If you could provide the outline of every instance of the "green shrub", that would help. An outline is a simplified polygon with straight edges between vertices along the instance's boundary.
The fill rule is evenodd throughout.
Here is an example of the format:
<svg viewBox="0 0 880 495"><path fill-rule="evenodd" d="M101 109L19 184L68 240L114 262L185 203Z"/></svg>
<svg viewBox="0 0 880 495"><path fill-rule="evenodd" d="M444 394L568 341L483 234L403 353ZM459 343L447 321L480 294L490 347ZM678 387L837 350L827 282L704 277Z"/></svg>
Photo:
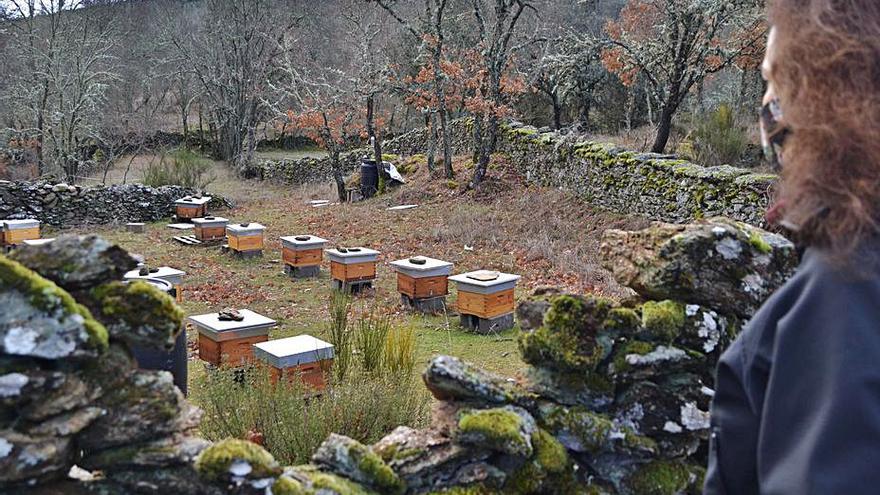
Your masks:
<svg viewBox="0 0 880 495"><path fill-rule="evenodd" d="M384 354L387 338L391 328L391 320L389 316L382 314L373 307L369 312L360 315L358 319L355 341L356 349L363 369L367 372L373 372L382 371L384 363Z"/></svg>
<svg viewBox="0 0 880 495"><path fill-rule="evenodd" d="M416 333L411 325L395 325L388 333L385 344L385 367L388 372L395 375L411 376L415 365L415 353Z"/></svg>
<svg viewBox="0 0 880 495"><path fill-rule="evenodd" d="M689 137L679 148L679 153L702 165L712 166L737 163L744 154L749 143L747 128L739 120L735 113L729 105L721 104L716 110L708 114L695 117Z"/></svg>
<svg viewBox="0 0 880 495"><path fill-rule="evenodd" d="M187 149L181 149L168 154L160 155L159 160L149 164L143 171L143 183L148 186L157 187L165 185L178 185L191 188L204 189L217 178L209 173L212 162Z"/></svg>
<svg viewBox="0 0 880 495"><path fill-rule="evenodd" d="M334 371L338 379L345 379L351 364L353 350L348 320L352 300L349 295L341 291L333 290L329 300L329 315L328 334L330 343L334 345Z"/></svg>
<svg viewBox="0 0 880 495"><path fill-rule="evenodd" d="M199 431L208 439L215 441L227 438L245 438L256 432L262 434L264 446L284 465L307 463L311 454L329 434L333 432L346 435L366 444L374 443L400 424L417 428L427 425L430 413L430 396L414 375L396 376L388 374L367 374L353 368L345 380L331 380L323 394L316 396L296 380L280 382L276 385L271 384L267 372L258 368L246 368L245 379L241 380L241 371L224 368L209 372L200 387L193 391L192 398L206 412Z"/></svg>

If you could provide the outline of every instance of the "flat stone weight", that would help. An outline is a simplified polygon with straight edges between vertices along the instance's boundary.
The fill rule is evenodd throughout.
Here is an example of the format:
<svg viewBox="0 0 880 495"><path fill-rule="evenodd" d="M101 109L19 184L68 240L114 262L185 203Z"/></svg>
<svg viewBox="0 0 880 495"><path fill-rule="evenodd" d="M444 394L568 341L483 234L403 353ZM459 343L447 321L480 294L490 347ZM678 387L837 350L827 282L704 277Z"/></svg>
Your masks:
<svg viewBox="0 0 880 495"><path fill-rule="evenodd" d="M304 266L296 267L284 264L284 269L285 273L291 277L296 279L318 277L320 274L320 265Z"/></svg>
<svg viewBox="0 0 880 495"><path fill-rule="evenodd" d="M443 313L446 309L446 297L442 296L430 298L416 299L405 294L401 294L401 304L408 309L423 313L432 314Z"/></svg>
<svg viewBox="0 0 880 495"><path fill-rule="evenodd" d="M501 332L510 329L514 326L514 313L509 313L491 318L481 318L474 315L460 314L460 323L463 328L482 334L487 334Z"/></svg>

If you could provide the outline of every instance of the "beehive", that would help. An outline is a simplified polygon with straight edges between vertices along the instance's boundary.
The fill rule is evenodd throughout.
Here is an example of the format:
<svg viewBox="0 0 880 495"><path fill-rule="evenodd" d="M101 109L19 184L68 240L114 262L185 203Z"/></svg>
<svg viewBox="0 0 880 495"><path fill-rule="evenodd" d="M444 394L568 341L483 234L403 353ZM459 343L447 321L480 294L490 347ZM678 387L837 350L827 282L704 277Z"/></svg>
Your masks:
<svg viewBox="0 0 880 495"><path fill-rule="evenodd" d="M390 262L391 267L397 272L397 288L405 305L424 311L431 311L442 310L445 305L445 297L448 293L448 277L451 273L454 264L445 261L423 256L409 258Z"/></svg>
<svg viewBox="0 0 880 495"><path fill-rule="evenodd" d="M197 239L204 242L222 240L226 238L226 228L229 220L222 217L207 216L191 219L194 226L194 234Z"/></svg>
<svg viewBox="0 0 880 495"><path fill-rule="evenodd" d="M137 279L156 279L163 280L171 284L175 297L178 302L182 302L182 290L181 285L186 272L166 266L149 268L147 274L141 274L141 269L139 268L128 272L124 275L124 279L128 280Z"/></svg>
<svg viewBox="0 0 880 495"><path fill-rule="evenodd" d="M264 245L264 237L265 227L258 223L242 223L240 224L228 224L226 227L226 233L228 245L231 250L239 253L258 254L262 252Z"/></svg>
<svg viewBox="0 0 880 495"><path fill-rule="evenodd" d="M289 272L296 276L314 276L318 275L323 255L323 250L328 240L319 237L308 235L301 235L297 236L291 236L281 237L282 245L282 259Z"/></svg>
<svg viewBox="0 0 880 495"><path fill-rule="evenodd" d="M514 300L514 290L517 280L521 277L517 275L483 270L479 270L449 277L452 281L456 282L458 290L457 308L462 318L462 323L467 327L480 330L503 330L513 326Z"/></svg>
<svg viewBox="0 0 880 495"><path fill-rule="evenodd" d="M301 335L292 337L267 341L253 345L255 359L269 366L271 379L274 384L280 379L294 380L298 379L309 388L320 391L326 387L326 375L330 372L334 357L334 349L333 345L309 335Z"/></svg>
<svg viewBox="0 0 880 495"><path fill-rule="evenodd" d="M346 248L328 249L326 252L331 263L331 278L343 284L371 281L376 278L376 268L379 252L371 249L360 247Z"/></svg>
<svg viewBox="0 0 880 495"><path fill-rule="evenodd" d="M253 344L267 341L269 332L276 325L276 321L246 309L240 309L240 314L245 318L241 321L220 321L218 312L189 317L187 321L197 328L199 335L199 358L216 366L239 366L253 361Z"/></svg>
<svg viewBox="0 0 880 495"><path fill-rule="evenodd" d="M35 240L40 238L40 221L33 219L26 219L22 220L4 220L0 221L0 229L2 229L2 244L6 246L12 246L20 244L27 240Z"/></svg>
<svg viewBox="0 0 880 495"><path fill-rule="evenodd" d="M174 202L176 215L180 219L192 219L207 216L207 207L212 198L207 196L199 197L186 196L177 200Z"/></svg>

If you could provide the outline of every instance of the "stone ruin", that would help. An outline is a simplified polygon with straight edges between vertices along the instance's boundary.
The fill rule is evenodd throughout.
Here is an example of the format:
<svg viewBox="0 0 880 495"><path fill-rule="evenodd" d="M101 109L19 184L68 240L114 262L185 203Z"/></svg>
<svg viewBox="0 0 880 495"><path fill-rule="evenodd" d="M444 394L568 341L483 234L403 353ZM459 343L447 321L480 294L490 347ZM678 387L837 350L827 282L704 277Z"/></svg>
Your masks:
<svg viewBox="0 0 880 495"><path fill-rule="evenodd" d="M212 444L195 436L200 412L184 400L168 373L136 370L128 344L171 346L183 316L170 298L142 283L123 285L117 281L136 263L127 253L97 237L66 237L44 246L21 248L9 258L0 257L0 405L0 485L4 493L291 494L349 495L372 494L656 494L699 493L706 461L708 417L714 367L721 352L763 300L790 276L796 265L795 247L782 237L734 221L715 219L691 225L656 224L640 232L607 231L602 244L603 261L618 279L636 292L623 303L543 290L517 308L522 327L518 345L529 372L519 381L496 376L449 356L434 357L424 373L424 382L438 400L431 426L421 431L401 426L370 447L344 436L332 435L315 451L310 465L283 467L261 446L235 438Z"/></svg>

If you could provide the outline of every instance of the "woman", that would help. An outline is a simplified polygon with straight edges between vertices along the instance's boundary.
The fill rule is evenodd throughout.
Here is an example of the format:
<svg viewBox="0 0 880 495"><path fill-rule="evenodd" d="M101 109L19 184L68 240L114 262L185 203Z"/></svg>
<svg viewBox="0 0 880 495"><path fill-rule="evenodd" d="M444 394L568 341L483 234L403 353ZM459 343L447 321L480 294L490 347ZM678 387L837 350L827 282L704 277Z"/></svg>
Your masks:
<svg viewBox="0 0 880 495"><path fill-rule="evenodd" d="M771 32L763 69L770 93L765 97L764 128L778 126L767 133L767 151L780 151L782 180L776 213L807 248L797 274L766 302L720 360L712 411L712 436L705 494L880 494L880 256L880 85L880 0L774 0L770 7Z"/></svg>

